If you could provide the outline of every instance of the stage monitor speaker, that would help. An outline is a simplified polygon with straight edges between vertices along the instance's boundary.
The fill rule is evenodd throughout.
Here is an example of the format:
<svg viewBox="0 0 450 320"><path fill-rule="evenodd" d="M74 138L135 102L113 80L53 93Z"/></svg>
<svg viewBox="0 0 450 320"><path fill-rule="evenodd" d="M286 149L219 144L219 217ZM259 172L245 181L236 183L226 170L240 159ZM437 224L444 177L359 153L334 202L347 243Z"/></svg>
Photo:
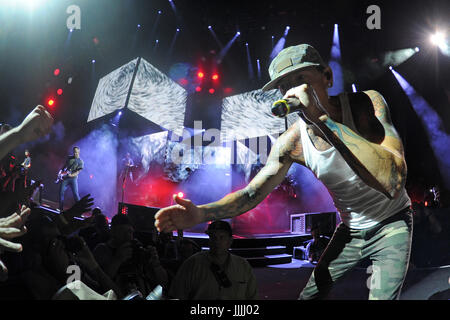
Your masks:
<svg viewBox="0 0 450 320"><path fill-rule="evenodd" d="M319 212L315 213L306 213L290 214L290 229L291 233L306 234L311 234L311 227L318 226L322 235L326 235L331 236L336 228L337 222L336 218L337 214L336 212Z"/></svg>
<svg viewBox="0 0 450 320"><path fill-rule="evenodd" d="M134 226L135 232L155 232L157 228L153 225L155 221L154 216L160 208L143 206L126 203L119 202L118 209L118 214L127 214Z"/></svg>

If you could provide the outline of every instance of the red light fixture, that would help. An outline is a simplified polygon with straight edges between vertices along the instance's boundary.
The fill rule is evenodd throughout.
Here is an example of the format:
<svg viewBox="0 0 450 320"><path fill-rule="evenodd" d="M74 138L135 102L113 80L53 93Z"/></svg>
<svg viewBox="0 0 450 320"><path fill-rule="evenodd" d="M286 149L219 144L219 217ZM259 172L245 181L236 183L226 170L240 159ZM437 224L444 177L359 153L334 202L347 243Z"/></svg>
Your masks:
<svg viewBox="0 0 450 320"><path fill-rule="evenodd" d="M62 95L63 91L62 89L58 89L57 92L58 95Z"/></svg>
<svg viewBox="0 0 450 320"><path fill-rule="evenodd" d="M212 79L213 80L218 80L219 79L219 75L217 74L213 74Z"/></svg>
<svg viewBox="0 0 450 320"><path fill-rule="evenodd" d="M60 73L60 69L56 68L58 69L55 69L53 73L54 73L55 76L58 76Z"/></svg>
<svg viewBox="0 0 450 320"><path fill-rule="evenodd" d="M197 74L198 78L203 79L205 75L202 71L199 71Z"/></svg>
<svg viewBox="0 0 450 320"><path fill-rule="evenodd" d="M176 195L180 198L183 198L184 196L183 192L180 192Z"/></svg>
<svg viewBox="0 0 450 320"><path fill-rule="evenodd" d="M47 101L47 105L51 107L52 106L54 105L55 101L54 99L50 99Z"/></svg>
<svg viewBox="0 0 450 320"><path fill-rule="evenodd" d="M209 93L212 94L214 94L215 90L216 89L211 88L210 90L209 88Z"/></svg>
<svg viewBox="0 0 450 320"><path fill-rule="evenodd" d="M203 89L199 86L198 86L195 88L196 92L199 92Z"/></svg>

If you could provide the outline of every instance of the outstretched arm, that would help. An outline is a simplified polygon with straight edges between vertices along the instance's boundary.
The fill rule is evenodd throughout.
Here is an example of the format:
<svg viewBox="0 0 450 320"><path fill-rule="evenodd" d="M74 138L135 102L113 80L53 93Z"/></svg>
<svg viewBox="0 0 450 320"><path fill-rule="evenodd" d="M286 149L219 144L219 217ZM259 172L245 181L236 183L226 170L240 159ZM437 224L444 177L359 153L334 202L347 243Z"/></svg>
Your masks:
<svg viewBox="0 0 450 320"><path fill-rule="evenodd" d="M194 205L191 201L174 197L178 205L161 209L155 216L155 225L159 231L169 232L178 229L185 229L207 221L229 218L242 214L253 208L263 200L284 178L294 160L303 164L304 162L300 138L299 122L297 122L281 135L273 146L266 164L251 181L247 187L232 193L215 202L198 206Z"/></svg>
<svg viewBox="0 0 450 320"><path fill-rule="evenodd" d="M278 185L282 182L293 161L290 156L289 152L296 141L295 140L299 141L299 130L296 124L279 137L279 138L273 146L268 158L266 164L258 173L246 187L228 195L218 201L211 203L199 206L204 215L204 221L215 220L229 218L242 214L252 209L265 199L268 194Z"/></svg>

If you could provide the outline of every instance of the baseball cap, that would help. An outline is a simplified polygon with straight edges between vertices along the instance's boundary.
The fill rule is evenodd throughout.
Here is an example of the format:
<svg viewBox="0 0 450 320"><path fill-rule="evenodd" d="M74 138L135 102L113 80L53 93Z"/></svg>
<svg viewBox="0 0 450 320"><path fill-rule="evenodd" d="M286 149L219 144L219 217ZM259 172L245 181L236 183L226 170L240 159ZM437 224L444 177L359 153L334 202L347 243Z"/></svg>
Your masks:
<svg viewBox="0 0 450 320"><path fill-rule="evenodd" d="M277 56L272 61L268 69L271 80L263 86L262 90L267 91L276 88L279 81L290 74L301 69L312 66L320 66L327 67L317 50L309 44L301 44L300 45L292 46L286 48L279 52Z"/></svg>
<svg viewBox="0 0 450 320"><path fill-rule="evenodd" d="M228 232L231 237L232 235L232 230L230 225L228 222L221 220L217 220L219 221L215 221L210 224L205 232L205 233L209 235L212 232L210 231L223 230Z"/></svg>

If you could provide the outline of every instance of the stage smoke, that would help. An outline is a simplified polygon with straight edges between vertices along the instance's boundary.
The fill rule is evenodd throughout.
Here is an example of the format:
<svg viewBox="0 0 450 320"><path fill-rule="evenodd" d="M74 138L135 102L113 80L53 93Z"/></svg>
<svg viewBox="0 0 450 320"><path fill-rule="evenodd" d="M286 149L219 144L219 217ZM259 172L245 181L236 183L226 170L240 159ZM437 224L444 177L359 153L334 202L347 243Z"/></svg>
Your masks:
<svg viewBox="0 0 450 320"><path fill-rule="evenodd" d="M84 138L73 144L80 147L80 157L84 162L84 168L81 172L78 179L80 197L90 193L94 200L94 205L100 207L105 215L111 217L117 212L116 192L117 154L116 152L118 144L116 134L112 131L111 127L105 124L100 128L93 131Z"/></svg>

